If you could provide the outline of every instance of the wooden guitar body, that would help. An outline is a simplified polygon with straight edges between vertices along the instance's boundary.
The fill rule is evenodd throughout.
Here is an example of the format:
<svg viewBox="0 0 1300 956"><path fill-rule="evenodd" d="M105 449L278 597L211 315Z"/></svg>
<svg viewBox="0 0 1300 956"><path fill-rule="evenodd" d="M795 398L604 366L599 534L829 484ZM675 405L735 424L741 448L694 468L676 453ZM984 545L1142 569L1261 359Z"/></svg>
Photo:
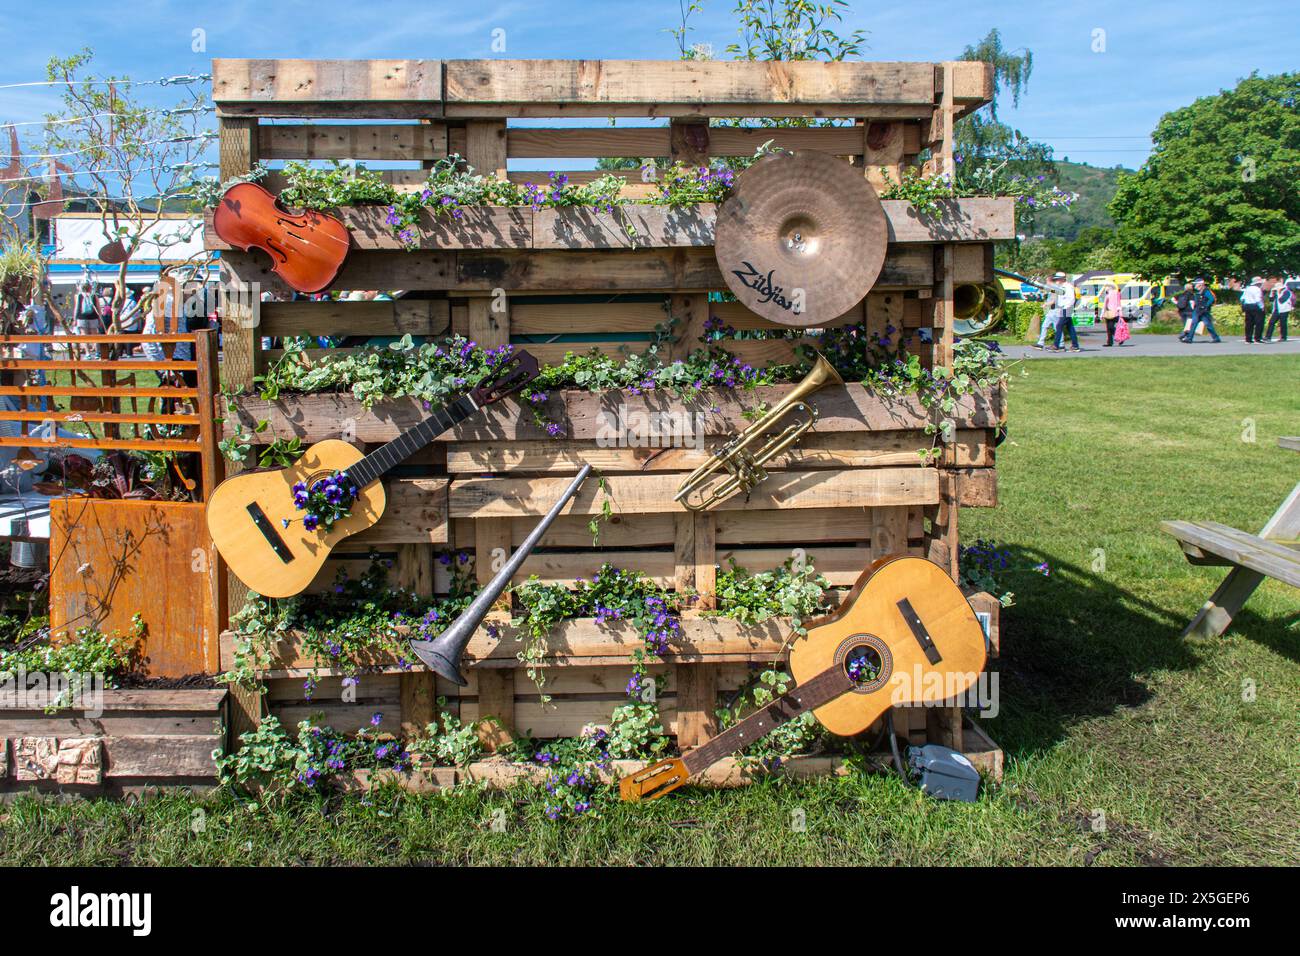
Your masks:
<svg viewBox="0 0 1300 956"><path fill-rule="evenodd" d="M329 287L337 276L349 251L351 240L347 227L338 219L312 210L292 212L283 207L275 196L256 183L237 183L224 193L213 214L213 230L227 243L245 251L257 247L271 257L273 271L292 288L301 293L315 293Z"/></svg>
<svg viewBox="0 0 1300 956"><path fill-rule="evenodd" d="M807 623L808 635L792 644L789 659L790 671L797 684L803 684L845 658L858 645L869 644L884 665L879 679L814 710L815 717L831 732L844 737L865 731L894 704L936 703L966 692L983 670L986 660L983 630L967 600L945 571L935 564L919 557L896 556L880 559L864 572L839 609L827 616ZM938 661L933 664L898 604L905 598L933 643Z"/></svg>
<svg viewBox="0 0 1300 956"><path fill-rule="evenodd" d="M361 489L349 515L335 522L331 529L307 530L302 523L303 512L294 507L292 486L300 480L308 484L339 471L346 471L363 458L363 452L341 440L326 440L312 445L292 467L235 475L218 485L207 504L206 515L211 537L231 570L252 590L267 597L286 597L302 592L316 577L333 547L346 538L376 524L385 511L386 496L382 482L376 481ZM265 532L250 507L264 515ZM277 538L284 551L278 551L271 538Z"/></svg>

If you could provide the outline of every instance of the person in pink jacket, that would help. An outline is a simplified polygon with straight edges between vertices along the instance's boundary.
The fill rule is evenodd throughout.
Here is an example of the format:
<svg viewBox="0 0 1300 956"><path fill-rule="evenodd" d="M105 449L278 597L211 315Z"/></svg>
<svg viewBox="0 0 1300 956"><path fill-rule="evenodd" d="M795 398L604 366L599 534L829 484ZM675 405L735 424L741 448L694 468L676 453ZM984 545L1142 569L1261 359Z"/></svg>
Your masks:
<svg viewBox="0 0 1300 956"><path fill-rule="evenodd" d="M1100 297L1101 313L1106 325L1107 335L1106 348L1115 345L1115 335L1117 324L1121 316L1121 294L1115 283L1108 281L1104 286Z"/></svg>

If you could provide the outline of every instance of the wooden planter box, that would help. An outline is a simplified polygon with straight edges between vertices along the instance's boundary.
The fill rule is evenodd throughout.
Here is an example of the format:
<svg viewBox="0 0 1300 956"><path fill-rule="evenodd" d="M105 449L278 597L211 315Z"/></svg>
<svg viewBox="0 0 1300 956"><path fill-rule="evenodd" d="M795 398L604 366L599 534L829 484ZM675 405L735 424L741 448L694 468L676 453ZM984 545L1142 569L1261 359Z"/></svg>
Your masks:
<svg viewBox="0 0 1300 956"><path fill-rule="evenodd" d="M415 246L405 246L386 222L387 207L382 205L344 207L330 211L350 229L354 249L373 251L446 250L602 250L713 247L717 208L711 203L674 207L650 204L618 205L613 212L582 207L545 208L488 206L463 208L459 219L422 210ZM949 242L984 242L1015 238L1013 201L994 198L962 198L946 203L937 219L917 212L907 201L883 200L891 245ZM211 210L205 220L205 248L225 253L235 251L211 229ZM901 271L895 266L893 284L887 276L879 283L884 288L896 283Z"/></svg>
<svg viewBox="0 0 1300 956"><path fill-rule="evenodd" d="M548 778L545 769L535 764L514 763L501 758L473 762L465 767L422 767L406 772L356 770L344 785L344 790L363 791L377 786L396 785L411 792L430 793L466 784L481 784L493 789L505 789L522 783L541 784ZM731 789L746 786L766 776L781 776L793 779L848 775L850 768L842 757L826 755L802 755L786 758L777 767L765 768L735 757L724 758L692 779L692 785L716 789ZM962 753L989 782L1001 783L1004 766L1004 754L978 724L967 719L964 728L966 748ZM613 760L612 771L598 773L602 782L612 786L622 777L638 772L649 765L649 761Z"/></svg>
<svg viewBox="0 0 1300 956"><path fill-rule="evenodd" d="M93 716L74 708L45 713L50 696L22 700L22 708L0 707L0 794L38 790L119 796L162 787L209 788L217 783L213 751L224 748L227 691L223 689L104 690L101 715Z"/></svg>

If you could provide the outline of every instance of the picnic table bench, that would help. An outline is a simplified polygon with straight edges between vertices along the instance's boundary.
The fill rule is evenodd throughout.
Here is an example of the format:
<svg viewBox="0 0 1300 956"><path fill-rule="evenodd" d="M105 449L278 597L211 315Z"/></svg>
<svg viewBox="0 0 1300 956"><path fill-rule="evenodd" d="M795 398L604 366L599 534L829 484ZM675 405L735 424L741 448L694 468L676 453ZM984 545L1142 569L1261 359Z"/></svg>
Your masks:
<svg viewBox="0 0 1300 956"><path fill-rule="evenodd" d="M1299 481L1286 499L1256 536L1212 521L1163 521L1160 528L1177 540L1191 564L1227 566L1232 569L1182 634L1216 637L1225 632L1238 612L1266 576L1300 589L1300 485ZM1300 452L1300 437L1282 437L1278 443L1281 448Z"/></svg>

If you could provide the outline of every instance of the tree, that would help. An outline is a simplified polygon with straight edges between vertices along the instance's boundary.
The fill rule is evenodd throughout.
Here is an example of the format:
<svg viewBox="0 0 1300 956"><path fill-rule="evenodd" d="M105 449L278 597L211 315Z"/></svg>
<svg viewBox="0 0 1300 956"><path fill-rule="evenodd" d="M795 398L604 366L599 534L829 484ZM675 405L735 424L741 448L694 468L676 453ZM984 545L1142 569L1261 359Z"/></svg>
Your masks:
<svg viewBox="0 0 1300 956"><path fill-rule="evenodd" d="M1139 172L1123 176L1109 210L1118 224L1115 247L1140 274L1150 277L1202 274L1221 277L1290 272L1300 270L1300 193L1295 186L1300 176L1300 73L1264 77L1253 74L1232 88L1163 115L1152 136L1154 149Z"/></svg>
<svg viewBox="0 0 1300 956"><path fill-rule="evenodd" d="M1049 176L1053 173L1052 148L1046 144L1030 140L1018 130L1001 121L998 116L998 98L1004 92L1010 93L1013 105L1018 105L1023 92L1027 89L1033 66L1032 52L1026 49L1020 54L1005 49L999 31L995 28L974 46L967 46L960 56L960 60L992 64L994 77L993 96L988 104L958 122L954 131L954 152L960 159L956 172L957 187L976 187L994 171L1024 177Z"/></svg>
<svg viewBox="0 0 1300 956"><path fill-rule="evenodd" d="M128 264L152 250L160 265L165 246L189 238L182 232L162 236L156 229L166 211L191 195L200 158L217 134L202 128L208 108L203 93L182 88L180 101L163 108L149 108L138 101L130 78L79 76L94 56L88 48L72 57L51 59L47 67L47 77L62 93L63 111L48 115L44 149L49 157L63 156L73 168L64 178L65 185L82 190L91 208L100 215L105 243L119 246L120 265L113 306L114 331L123 307ZM189 272L202 272L200 262Z"/></svg>

